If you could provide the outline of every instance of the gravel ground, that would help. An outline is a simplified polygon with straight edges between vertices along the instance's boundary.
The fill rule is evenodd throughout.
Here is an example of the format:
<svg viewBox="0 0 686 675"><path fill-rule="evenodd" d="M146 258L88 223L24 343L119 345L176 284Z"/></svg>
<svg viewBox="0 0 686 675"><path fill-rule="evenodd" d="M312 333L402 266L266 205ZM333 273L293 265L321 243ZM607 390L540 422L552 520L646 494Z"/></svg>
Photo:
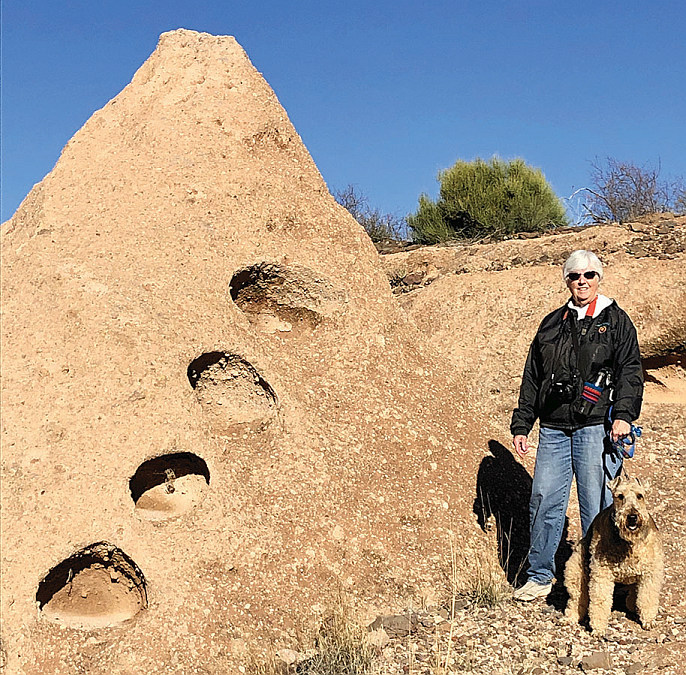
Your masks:
<svg viewBox="0 0 686 675"><path fill-rule="evenodd" d="M563 615L567 595L558 583L549 599L520 604L510 600L491 608L465 606L456 610L453 621L447 611L417 611L414 631L407 633L408 620L389 621L389 629L372 633L381 651L381 673L393 674L500 673L510 675L586 672L609 673L662 673L675 675L686 671L686 583L683 575L686 526L684 475L686 471L686 449L683 442L686 429L686 407L680 405L650 404L645 407L642 419L644 434L635 458L626 464L627 471L652 485L650 496L651 510L665 539L666 579L657 626L646 632L623 608L622 598L617 596L607 634L603 639L593 638L583 625L569 625ZM571 534L575 531L579 515L573 495L569 513Z"/></svg>

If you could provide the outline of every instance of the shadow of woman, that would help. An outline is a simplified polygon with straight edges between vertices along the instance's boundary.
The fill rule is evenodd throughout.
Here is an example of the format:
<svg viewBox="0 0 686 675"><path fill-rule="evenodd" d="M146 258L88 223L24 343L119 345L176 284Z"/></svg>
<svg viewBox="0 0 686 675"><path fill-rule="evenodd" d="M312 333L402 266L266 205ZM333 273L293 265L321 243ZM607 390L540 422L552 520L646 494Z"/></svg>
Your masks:
<svg viewBox="0 0 686 675"><path fill-rule="evenodd" d="M481 528L485 531L492 527L496 528L499 561L511 585L521 585L525 580L530 539L529 526L529 503L532 486L532 478L523 466L516 460L511 451L497 441L489 440L490 455L485 456L481 462L477 475L476 492L473 508ZM571 547L567 539L568 533L568 522L566 518L561 542L556 555L556 566L560 579L560 573L571 553Z"/></svg>

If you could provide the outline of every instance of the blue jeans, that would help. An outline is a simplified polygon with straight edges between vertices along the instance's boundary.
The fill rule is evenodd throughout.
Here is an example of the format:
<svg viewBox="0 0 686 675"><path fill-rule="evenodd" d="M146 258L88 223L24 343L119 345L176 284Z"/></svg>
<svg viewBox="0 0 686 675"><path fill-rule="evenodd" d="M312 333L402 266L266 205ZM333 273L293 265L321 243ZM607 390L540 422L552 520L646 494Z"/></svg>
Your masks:
<svg viewBox="0 0 686 675"><path fill-rule="evenodd" d="M611 451L606 450L604 425L595 425L568 432L541 427L539 437L530 505L530 526L531 540L528 558L529 565L528 578L540 584L549 583L555 575L555 555L562 536L573 476L576 476L582 531L585 535L596 515L613 501L606 482L619 474L622 465L621 458Z"/></svg>

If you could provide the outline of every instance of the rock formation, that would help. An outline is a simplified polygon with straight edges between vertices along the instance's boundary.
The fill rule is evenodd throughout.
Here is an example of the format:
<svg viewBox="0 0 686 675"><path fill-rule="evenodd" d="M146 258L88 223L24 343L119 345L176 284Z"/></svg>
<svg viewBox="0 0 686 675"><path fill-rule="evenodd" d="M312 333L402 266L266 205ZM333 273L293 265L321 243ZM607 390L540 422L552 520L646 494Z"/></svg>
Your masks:
<svg viewBox="0 0 686 675"><path fill-rule="evenodd" d="M67 145L53 171L35 187L2 231L2 472L2 641L8 673L232 672L247 643L261 637L280 644L315 622L340 591L365 602L369 614L419 601L424 588L440 576L449 556L447 529L473 530L474 476L489 433L472 423L466 385L428 351L392 294L373 245L357 223L336 204L281 105L234 39L181 30L162 35L158 48L121 93L93 116Z"/></svg>

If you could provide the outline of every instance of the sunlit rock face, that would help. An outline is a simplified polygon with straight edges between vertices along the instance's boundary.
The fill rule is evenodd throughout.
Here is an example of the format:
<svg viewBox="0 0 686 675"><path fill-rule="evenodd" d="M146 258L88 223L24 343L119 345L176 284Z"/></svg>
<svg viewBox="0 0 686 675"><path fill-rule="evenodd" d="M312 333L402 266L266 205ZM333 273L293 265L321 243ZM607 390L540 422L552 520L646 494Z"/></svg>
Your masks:
<svg viewBox="0 0 686 675"><path fill-rule="evenodd" d="M2 618L3 657L11 673L140 672L231 672L258 635L285 643L316 620L341 591L370 614L420 601L423 588L442 577L449 554L447 528L471 528L476 471L488 431L472 423L467 388L431 353L395 301L369 238L332 197L280 103L234 39L181 30L166 34L126 88L86 123L67 145L54 169L32 192L2 229Z"/></svg>

